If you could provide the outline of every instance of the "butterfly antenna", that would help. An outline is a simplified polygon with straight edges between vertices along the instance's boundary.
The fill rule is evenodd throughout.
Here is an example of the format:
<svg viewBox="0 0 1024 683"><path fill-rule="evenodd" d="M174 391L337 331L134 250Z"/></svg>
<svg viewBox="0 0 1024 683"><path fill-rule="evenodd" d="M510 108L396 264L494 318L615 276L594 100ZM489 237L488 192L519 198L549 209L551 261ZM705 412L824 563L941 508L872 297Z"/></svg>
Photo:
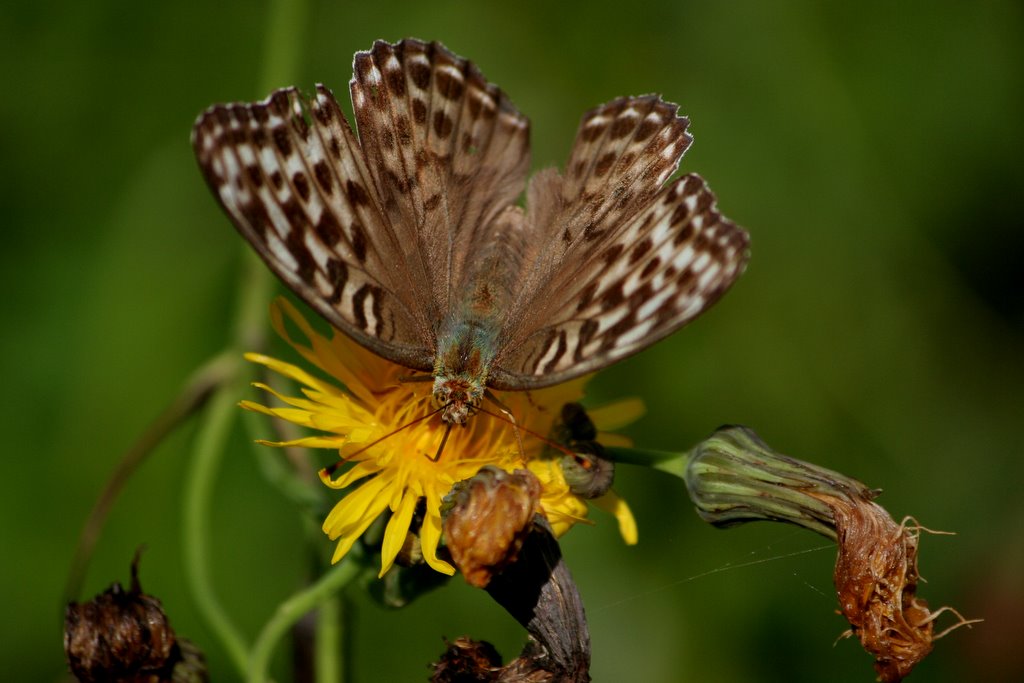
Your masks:
<svg viewBox="0 0 1024 683"><path fill-rule="evenodd" d="M400 432L441 412L442 408L438 408L420 417L416 418L355 451L343 457L338 461L322 469L321 472L327 476L331 476L340 466L374 446L378 444ZM447 431L444 439L447 440Z"/></svg>
<svg viewBox="0 0 1024 683"><path fill-rule="evenodd" d="M439 460L448 440L450 433L454 424L448 422L441 442L434 457L431 460L436 463Z"/></svg>
<svg viewBox="0 0 1024 683"><path fill-rule="evenodd" d="M516 428L517 438L520 431L539 440L549 446L571 457L578 459L578 455L570 449L563 445L553 440L525 427L517 425L514 420L502 414L490 411L481 407L478 412L480 412L510 424ZM521 441L519 446L522 447Z"/></svg>
<svg viewBox="0 0 1024 683"><path fill-rule="evenodd" d="M498 407L500 411L504 414L508 423L512 425L519 449L520 454L525 460L525 451L519 427L512 412L488 389L485 392L485 397Z"/></svg>

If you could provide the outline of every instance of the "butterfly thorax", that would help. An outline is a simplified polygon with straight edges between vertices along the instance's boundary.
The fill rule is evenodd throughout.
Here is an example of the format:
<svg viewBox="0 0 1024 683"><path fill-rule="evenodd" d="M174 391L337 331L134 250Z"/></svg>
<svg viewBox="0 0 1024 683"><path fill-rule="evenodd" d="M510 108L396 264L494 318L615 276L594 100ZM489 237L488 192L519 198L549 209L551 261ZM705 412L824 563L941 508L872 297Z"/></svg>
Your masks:
<svg viewBox="0 0 1024 683"><path fill-rule="evenodd" d="M484 396L489 368L495 354L497 329L492 320L470 316L453 316L448 321L439 337L434 372L433 398L436 405L442 409L442 419L447 423L464 424L469 417L477 412Z"/></svg>

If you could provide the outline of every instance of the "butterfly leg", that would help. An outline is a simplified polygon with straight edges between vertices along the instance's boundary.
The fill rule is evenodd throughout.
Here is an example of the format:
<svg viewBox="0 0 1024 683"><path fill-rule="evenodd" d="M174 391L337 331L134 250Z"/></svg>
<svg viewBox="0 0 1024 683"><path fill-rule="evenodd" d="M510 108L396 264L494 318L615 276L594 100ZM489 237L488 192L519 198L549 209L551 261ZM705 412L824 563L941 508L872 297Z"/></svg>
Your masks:
<svg viewBox="0 0 1024 683"><path fill-rule="evenodd" d="M434 457L430 459L434 462L437 462L440 458L448 440L451 431L454 423L447 423L445 431L441 442Z"/></svg>

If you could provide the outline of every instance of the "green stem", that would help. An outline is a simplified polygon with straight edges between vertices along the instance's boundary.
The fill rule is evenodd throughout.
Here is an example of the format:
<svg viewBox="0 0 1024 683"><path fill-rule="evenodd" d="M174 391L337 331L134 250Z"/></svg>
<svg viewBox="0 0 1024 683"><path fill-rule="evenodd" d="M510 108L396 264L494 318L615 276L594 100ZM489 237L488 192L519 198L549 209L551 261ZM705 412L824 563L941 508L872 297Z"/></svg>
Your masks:
<svg viewBox="0 0 1024 683"><path fill-rule="evenodd" d="M314 641L315 681L325 682L344 683L344 678L342 642L346 635L343 625L343 598L336 594L326 599L320 604Z"/></svg>
<svg viewBox="0 0 1024 683"><path fill-rule="evenodd" d="M617 463L626 463L647 466L683 478L689 458L689 453L670 452L629 447L605 447L605 451L609 459Z"/></svg>
<svg viewBox="0 0 1024 683"><path fill-rule="evenodd" d="M307 17L307 2L298 0L273 0L268 10L267 24L268 28L265 45L265 58L260 86L263 95L273 89L292 84L298 71L298 64L301 53L300 47Z"/></svg>
<svg viewBox="0 0 1024 683"><path fill-rule="evenodd" d="M233 342L224 353L235 361L234 379L220 386L210 398L198 430L189 469L186 473L183 497L183 554L186 578L198 611L224 648L229 659L241 675L245 672L248 658L247 643L219 600L213 584L209 553L210 544L209 533L214 486L232 427L239 413L237 402L252 379L252 371L248 363L242 364L242 349L258 349L264 347L266 307L272 284L265 267L247 248L243 263L243 272L239 284L235 323L233 327Z"/></svg>
<svg viewBox="0 0 1024 683"><path fill-rule="evenodd" d="M303 615L320 606L358 575L362 568L360 563L348 559L331 568L316 582L279 605L273 616L265 625L254 643L249 662L247 680L251 683L263 683L268 680L268 670L274 649L278 642ZM336 615L329 610L318 615L318 635L323 633L319 623L332 620L337 622ZM329 666L340 668L340 664L337 660L329 665L327 661L318 656L316 666L318 672ZM317 649L319 655L322 650L332 647L338 649L338 641L318 642ZM318 678L318 680L338 680L338 676L331 678ZM324 628L330 631L330 626L325 624ZM337 652L331 656L337 659Z"/></svg>
<svg viewBox="0 0 1024 683"><path fill-rule="evenodd" d="M186 577L198 611L223 646L229 659L239 672L245 672L247 644L221 604L214 589L210 569L208 524L215 480L234 418L238 410L235 401L239 384L237 379L219 388L210 401L199 428L189 469L186 476L183 498L183 553Z"/></svg>

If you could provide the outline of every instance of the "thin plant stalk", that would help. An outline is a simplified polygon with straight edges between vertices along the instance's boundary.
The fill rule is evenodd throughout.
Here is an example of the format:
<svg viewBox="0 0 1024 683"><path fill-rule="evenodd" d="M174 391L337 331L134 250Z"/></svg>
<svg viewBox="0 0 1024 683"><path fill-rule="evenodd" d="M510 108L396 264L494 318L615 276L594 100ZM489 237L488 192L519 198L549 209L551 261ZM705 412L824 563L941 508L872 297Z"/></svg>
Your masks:
<svg viewBox="0 0 1024 683"><path fill-rule="evenodd" d="M250 657L247 678L250 683L263 683L268 680L268 670L276 644L304 615L314 609L321 608L318 624L326 615L323 609L325 603L362 571L361 565L352 557L332 567L317 581L280 604L271 618L265 625L255 641ZM318 661L316 665L319 680L329 680L326 676L328 672L324 672L325 677L320 677L321 668L341 669L335 655L335 661L331 663ZM336 641L317 644L317 651L333 646L337 649ZM323 630L318 626L318 635L324 635ZM330 680L340 680L336 677Z"/></svg>

